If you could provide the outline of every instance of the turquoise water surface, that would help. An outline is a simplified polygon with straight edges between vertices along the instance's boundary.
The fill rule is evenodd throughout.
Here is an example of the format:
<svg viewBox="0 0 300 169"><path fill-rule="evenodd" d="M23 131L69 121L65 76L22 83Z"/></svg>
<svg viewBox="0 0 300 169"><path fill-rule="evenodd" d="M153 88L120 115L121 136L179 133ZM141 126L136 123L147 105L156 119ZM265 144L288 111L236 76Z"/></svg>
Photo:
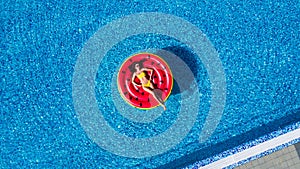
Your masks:
<svg viewBox="0 0 300 169"><path fill-rule="evenodd" d="M217 1L213 0L201 1L169 1L122 0L116 1L24 1L1 2L0 10L1 26L1 90L1 108L0 125L1 153L0 168L180 168L211 157L245 143L298 122L300 118L300 90L299 73L300 21L299 1L237 1L233 0ZM166 60L174 74L174 84L172 92L166 103L167 111L163 111L161 107L150 110L139 110L129 105L119 96L116 79L119 68L128 57L138 52L149 52L157 54Z"/></svg>

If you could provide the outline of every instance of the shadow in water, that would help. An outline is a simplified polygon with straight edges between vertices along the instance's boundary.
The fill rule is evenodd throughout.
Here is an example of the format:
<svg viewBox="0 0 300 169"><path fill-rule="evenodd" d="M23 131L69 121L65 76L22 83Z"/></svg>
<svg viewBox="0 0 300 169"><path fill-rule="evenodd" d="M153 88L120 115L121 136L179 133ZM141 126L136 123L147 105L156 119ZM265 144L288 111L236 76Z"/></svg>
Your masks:
<svg viewBox="0 0 300 169"><path fill-rule="evenodd" d="M180 93L180 89L176 80L174 78L173 80L173 87L171 92L171 96L172 94L175 95L177 94Z"/></svg>
<svg viewBox="0 0 300 169"><path fill-rule="evenodd" d="M200 161L218 154L223 152L227 150L229 150L242 144L248 142L265 135L270 133L281 129L289 125L300 121L300 108L297 109L289 111L288 115L264 125L260 126L240 135L233 137L228 140L194 152L162 166L158 167L159 169L163 169L167 168L169 169L182 168L192 164L198 161ZM281 110L280 112L276 112L278 113L282 112Z"/></svg>
<svg viewBox="0 0 300 169"><path fill-rule="evenodd" d="M199 72L199 70L203 69L201 66L201 62L198 57L198 56L194 54L187 48L179 46L169 46L171 47L162 48L164 49L155 52L158 56L162 57L168 64L169 65L174 77L176 77L180 78L180 81L174 78L174 84L172 92L174 95L189 89L191 84L195 79L197 76ZM176 57L170 55L170 53L180 58L181 59L176 59Z"/></svg>

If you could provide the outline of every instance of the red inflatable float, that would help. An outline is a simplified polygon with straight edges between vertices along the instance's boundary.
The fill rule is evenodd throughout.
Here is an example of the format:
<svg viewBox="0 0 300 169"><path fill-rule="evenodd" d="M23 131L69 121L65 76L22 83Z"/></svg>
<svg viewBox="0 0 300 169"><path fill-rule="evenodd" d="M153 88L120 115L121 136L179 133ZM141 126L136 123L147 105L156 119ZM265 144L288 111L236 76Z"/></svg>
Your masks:
<svg viewBox="0 0 300 169"><path fill-rule="evenodd" d="M133 73L132 66L134 69L134 64L142 63L143 68L152 70L152 75L150 71L145 71L142 76L146 76L146 79L151 80L154 88L159 93L160 97L164 102L168 98L171 92L173 85L173 79L171 71L169 67L165 61L157 55L149 53L139 53L128 58L122 65L118 73L118 77L117 81L118 87L120 94L125 101L131 105L137 108L144 109L150 109L155 107L159 105L159 102L148 92L144 90L141 84L140 80L137 76L133 77ZM134 83L131 81L134 80Z"/></svg>

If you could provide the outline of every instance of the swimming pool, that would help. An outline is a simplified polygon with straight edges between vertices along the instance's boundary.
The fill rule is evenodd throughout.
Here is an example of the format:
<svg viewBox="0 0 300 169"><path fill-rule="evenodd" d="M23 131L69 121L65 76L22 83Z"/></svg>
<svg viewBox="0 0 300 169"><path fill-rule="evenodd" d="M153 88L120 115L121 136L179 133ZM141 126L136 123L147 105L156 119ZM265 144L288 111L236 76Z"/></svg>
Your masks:
<svg viewBox="0 0 300 169"><path fill-rule="evenodd" d="M2 29L1 34L1 126L1 168L20 167L42 167L121 168L171 168L187 166L201 160L206 159L260 137L299 122L300 117L299 78L299 3L292 1L261 2L257 1L188 1L107 1L103 2L67 1L63 2L49 1L39 2L26 0L22 2L1 3L1 11ZM166 104L169 110L163 112L159 107L149 111L141 111L128 106L119 95L116 82L117 71L126 58L138 52L151 52L161 56L170 64L170 68L175 74L175 86ZM141 142L127 142L118 138L128 138L147 141ZM92 92L93 97L84 97L84 92ZM134 143L132 147L128 147L127 143ZM82 108L91 108L86 111Z"/></svg>

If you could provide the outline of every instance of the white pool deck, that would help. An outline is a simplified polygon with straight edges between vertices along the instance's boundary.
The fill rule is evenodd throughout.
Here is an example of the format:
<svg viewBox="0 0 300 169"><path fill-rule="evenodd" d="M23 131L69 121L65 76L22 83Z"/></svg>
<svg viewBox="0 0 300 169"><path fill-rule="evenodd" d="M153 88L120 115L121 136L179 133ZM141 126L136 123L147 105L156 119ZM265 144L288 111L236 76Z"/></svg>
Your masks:
<svg viewBox="0 0 300 169"><path fill-rule="evenodd" d="M240 152L227 157L202 167L199 169L221 169L237 163L240 161L245 160L251 157L253 157L264 152L290 142L296 139L300 138L300 128L266 141L261 143L255 146ZM295 144L288 147L268 155L249 162L243 165L236 167L238 169L295 169L300 169L300 162L299 155L297 152Z"/></svg>

